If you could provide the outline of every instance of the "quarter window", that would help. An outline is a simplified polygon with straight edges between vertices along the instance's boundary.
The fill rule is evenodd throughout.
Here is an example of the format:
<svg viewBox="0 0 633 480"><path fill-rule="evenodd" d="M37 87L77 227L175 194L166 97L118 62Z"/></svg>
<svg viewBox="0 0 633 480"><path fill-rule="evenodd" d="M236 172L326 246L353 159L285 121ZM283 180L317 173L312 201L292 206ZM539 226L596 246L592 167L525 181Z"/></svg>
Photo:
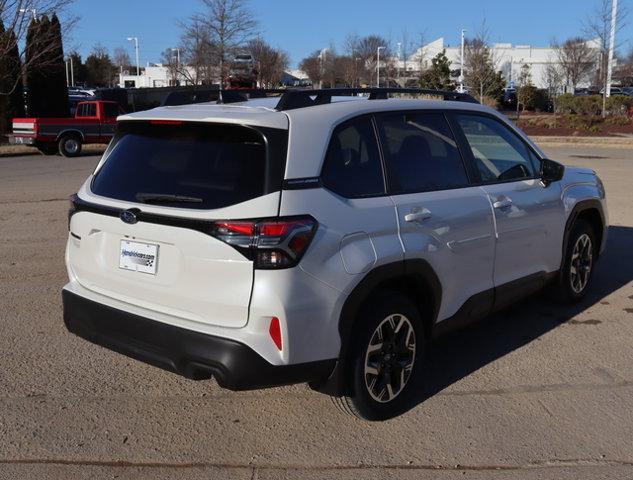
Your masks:
<svg viewBox="0 0 633 480"><path fill-rule="evenodd" d="M455 140L443 113L397 113L378 117L381 133L381 140L384 154L389 173L390 190L394 193L403 193L450 189L466 186L469 181Z"/></svg>
<svg viewBox="0 0 633 480"><path fill-rule="evenodd" d="M84 103L79 106L78 115L80 117L92 117L96 116L96 104L92 103Z"/></svg>
<svg viewBox="0 0 633 480"><path fill-rule="evenodd" d="M334 132L326 156L322 176L324 186L334 192L346 198L357 198L384 194L385 188L380 156L373 126L370 117L364 117L345 124Z"/></svg>
<svg viewBox="0 0 633 480"><path fill-rule="evenodd" d="M535 169L532 160L533 156L527 146L516 134L496 120L483 116L461 114L456 116L459 125L464 133L473 155L476 166L481 176L482 183L491 183L518 180L535 177Z"/></svg>

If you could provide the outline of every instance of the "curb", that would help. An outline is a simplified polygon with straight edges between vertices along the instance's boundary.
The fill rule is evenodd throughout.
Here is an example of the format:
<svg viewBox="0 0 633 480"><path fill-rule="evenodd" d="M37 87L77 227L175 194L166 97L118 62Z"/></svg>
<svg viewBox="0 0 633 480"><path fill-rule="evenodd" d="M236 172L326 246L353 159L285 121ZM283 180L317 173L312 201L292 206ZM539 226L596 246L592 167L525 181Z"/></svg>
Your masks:
<svg viewBox="0 0 633 480"><path fill-rule="evenodd" d="M584 145L609 146L629 147L633 147L633 137L597 137L551 136L530 136L531 139L538 144Z"/></svg>

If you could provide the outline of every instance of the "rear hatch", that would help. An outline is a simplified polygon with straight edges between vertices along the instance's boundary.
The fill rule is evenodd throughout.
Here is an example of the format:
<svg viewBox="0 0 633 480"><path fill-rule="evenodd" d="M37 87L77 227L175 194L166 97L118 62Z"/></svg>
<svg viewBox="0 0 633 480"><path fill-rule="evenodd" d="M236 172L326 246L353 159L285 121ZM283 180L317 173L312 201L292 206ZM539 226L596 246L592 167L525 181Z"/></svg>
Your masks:
<svg viewBox="0 0 633 480"><path fill-rule="evenodd" d="M218 224L228 220L259 219L277 216L286 154L287 130L208 123L189 123L162 120L121 122L116 136L96 171L76 197L71 218L68 261L71 277L89 290L135 305L196 322L236 328L246 325L253 280L253 262L246 251L217 234Z"/></svg>

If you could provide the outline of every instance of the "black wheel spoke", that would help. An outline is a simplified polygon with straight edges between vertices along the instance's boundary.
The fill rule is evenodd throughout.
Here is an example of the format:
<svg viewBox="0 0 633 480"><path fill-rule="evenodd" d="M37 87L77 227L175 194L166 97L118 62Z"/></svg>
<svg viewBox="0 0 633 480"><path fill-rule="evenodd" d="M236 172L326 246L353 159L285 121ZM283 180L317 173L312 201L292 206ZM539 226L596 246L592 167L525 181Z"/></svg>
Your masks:
<svg viewBox="0 0 633 480"><path fill-rule="evenodd" d="M415 358L415 334L412 324L406 316L399 314L394 314L384 319L374 331L365 353L365 383L370 396L375 400L382 403L389 402L401 393L410 378Z"/></svg>

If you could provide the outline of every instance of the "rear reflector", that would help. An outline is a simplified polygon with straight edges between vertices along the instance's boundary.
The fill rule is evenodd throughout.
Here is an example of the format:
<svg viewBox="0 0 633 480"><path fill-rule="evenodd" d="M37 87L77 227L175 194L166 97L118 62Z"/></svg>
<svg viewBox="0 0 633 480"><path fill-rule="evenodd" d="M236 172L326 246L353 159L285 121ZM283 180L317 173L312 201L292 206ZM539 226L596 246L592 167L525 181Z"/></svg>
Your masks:
<svg viewBox="0 0 633 480"><path fill-rule="evenodd" d="M282 339L280 322L277 317L272 317L269 328L269 333L271 338L279 351L283 350L282 349Z"/></svg>

